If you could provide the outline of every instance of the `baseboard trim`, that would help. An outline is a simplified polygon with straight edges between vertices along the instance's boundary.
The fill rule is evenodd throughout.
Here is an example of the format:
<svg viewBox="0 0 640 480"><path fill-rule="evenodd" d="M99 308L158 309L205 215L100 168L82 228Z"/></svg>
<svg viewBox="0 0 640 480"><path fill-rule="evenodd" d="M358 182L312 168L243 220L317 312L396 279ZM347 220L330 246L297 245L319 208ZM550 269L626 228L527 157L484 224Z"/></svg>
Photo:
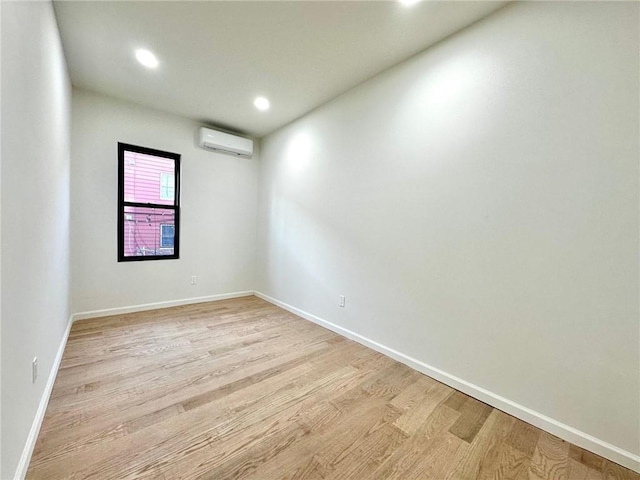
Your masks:
<svg viewBox="0 0 640 480"><path fill-rule="evenodd" d="M392 358L445 384L524 421L576 445L608 459L634 471L640 473L640 456L634 454L526 407L469 382L356 333L260 292L255 291L256 296L312 322L324 327Z"/></svg>
<svg viewBox="0 0 640 480"><path fill-rule="evenodd" d="M254 291L242 291L225 294L221 294L168 301L152 303L123 307L119 307L90 311L76 313L72 315L72 321L74 322L93 318L139 312L172 307L177 306L209 302L228 299L250 296L254 295Z"/></svg>
<svg viewBox="0 0 640 480"><path fill-rule="evenodd" d="M70 332L72 324L72 317L70 315L65 332L61 341L52 366L35 416L14 476L15 480L22 480L25 478L45 414L59 368Z"/></svg>
<svg viewBox="0 0 640 480"><path fill-rule="evenodd" d="M73 322L91 318L128 313L249 296L254 295L297 315L388 356L447 385L574 444L593 452L634 471L640 473L640 457L581 431L448 373L365 337L258 291L239 292L163 302L83 312L71 315L56 355L37 411L20 459L14 478L20 480L25 478L29 464L45 414Z"/></svg>

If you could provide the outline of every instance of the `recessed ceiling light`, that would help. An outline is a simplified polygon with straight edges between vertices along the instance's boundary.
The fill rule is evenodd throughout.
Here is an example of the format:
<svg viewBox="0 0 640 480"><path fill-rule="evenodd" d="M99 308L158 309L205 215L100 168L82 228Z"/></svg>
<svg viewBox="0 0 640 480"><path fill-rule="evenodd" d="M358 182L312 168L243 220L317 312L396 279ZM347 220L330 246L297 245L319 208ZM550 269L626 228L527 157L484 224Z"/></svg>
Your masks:
<svg viewBox="0 0 640 480"><path fill-rule="evenodd" d="M420 2L422 0L399 0L401 4L402 4L405 6L411 6L415 4Z"/></svg>
<svg viewBox="0 0 640 480"><path fill-rule="evenodd" d="M153 53L148 50L144 49L137 49L135 52L136 59L143 65L148 68L155 68L159 65L159 61Z"/></svg>
<svg viewBox="0 0 640 480"><path fill-rule="evenodd" d="M270 108L270 104L269 100L263 97L258 97L254 100L254 104L257 109L264 111L269 109Z"/></svg>

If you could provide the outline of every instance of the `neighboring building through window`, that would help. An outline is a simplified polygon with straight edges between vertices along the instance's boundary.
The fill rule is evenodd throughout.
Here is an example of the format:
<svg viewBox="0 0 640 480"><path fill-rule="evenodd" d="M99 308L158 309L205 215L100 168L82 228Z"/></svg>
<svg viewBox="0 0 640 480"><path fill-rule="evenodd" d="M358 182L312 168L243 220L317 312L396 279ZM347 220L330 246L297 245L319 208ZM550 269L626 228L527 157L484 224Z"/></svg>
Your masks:
<svg viewBox="0 0 640 480"><path fill-rule="evenodd" d="M119 181L118 188L118 261L131 261L161 259L179 259L179 181L180 155L133 145L118 143L118 154Z"/></svg>

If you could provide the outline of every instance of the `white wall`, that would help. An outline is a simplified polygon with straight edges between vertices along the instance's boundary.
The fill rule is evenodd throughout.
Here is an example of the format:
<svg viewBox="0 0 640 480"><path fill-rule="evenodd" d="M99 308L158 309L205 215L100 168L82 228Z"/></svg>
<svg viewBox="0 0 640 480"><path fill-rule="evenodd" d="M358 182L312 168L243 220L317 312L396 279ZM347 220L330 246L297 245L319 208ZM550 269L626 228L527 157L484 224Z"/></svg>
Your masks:
<svg viewBox="0 0 640 480"><path fill-rule="evenodd" d="M2 2L2 103L1 256L2 376L2 463L1 478L13 477L32 425L69 318L68 290L69 284L69 183L70 157L69 150L71 89L51 2ZM34 355L39 359L39 377L33 385L31 379L31 362Z"/></svg>
<svg viewBox="0 0 640 480"><path fill-rule="evenodd" d="M209 152L195 147L195 133L200 124L189 120L84 91L73 89L71 218L72 222L72 303L74 313L254 290L258 162L256 153L253 159L242 159ZM181 197L180 259L117 263L117 142L122 142L182 154ZM192 274L199 278L196 286L189 284Z"/></svg>
<svg viewBox="0 0 640 480"><path fill-rule="evenodd" d="M2 337L1 333L2 329L2 284L1 280L2 250L2 239L1 230L2 220L2 178L1 174L2 156L2 138L3 134L2 125L2 117L1 106L0 109L0 476L3 472L2 467L2 429L1 425L2 421ZM0 4L0 106L2 103L2 80L1 69L2 51L1 47L2 43L1 33L2 29L2 4Z"/></svg>
<svg viewBox="0 0 640 480"><path fill-rule="evenodd" d="M259 210L259 289L267 295L347 329L634 454L640 454L640 355L638 254L639 6L636 2L533 2L512 5L406 62L378 76L262 140ZM346 294L346 308L338 308L338 295Z"/></svg>

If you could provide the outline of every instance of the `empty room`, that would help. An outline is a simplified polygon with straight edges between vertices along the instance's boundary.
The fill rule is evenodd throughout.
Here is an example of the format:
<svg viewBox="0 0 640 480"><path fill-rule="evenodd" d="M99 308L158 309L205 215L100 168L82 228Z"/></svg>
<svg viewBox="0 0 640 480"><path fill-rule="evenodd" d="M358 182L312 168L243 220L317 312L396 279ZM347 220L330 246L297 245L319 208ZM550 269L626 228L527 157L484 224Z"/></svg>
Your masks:
<svg viewBox="0 0 640 480"><path fill-rule="evenodd" d="M454 1L432 0L331 1L2 1L1 8L0 312L0 479L475 480L640 480L640 1Z"/></svg>

